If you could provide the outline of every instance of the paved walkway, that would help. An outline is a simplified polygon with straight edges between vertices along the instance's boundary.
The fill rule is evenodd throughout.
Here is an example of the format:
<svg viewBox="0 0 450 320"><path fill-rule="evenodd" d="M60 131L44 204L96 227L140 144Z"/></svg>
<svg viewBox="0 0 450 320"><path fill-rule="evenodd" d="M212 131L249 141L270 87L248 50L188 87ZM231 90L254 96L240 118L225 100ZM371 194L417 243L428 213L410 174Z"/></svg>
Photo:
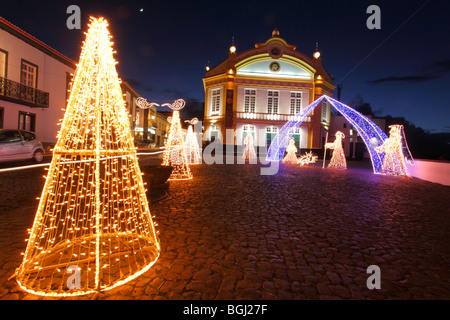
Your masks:
<svg viewBox="0 0 450 320"><path fill-rule="evenodd" d="M192 167L194 177L191 181L170 182L170 197L149 206L158 226L162 248L161 256L151 269L136 279L120 287L97 295L96 299L381 299L450 299L450 188L416 179L398 178L374 175L370 169L355 167L345 171L323 169L319 166L306 169L282 164L276 176L260 176L260 165L203 165ZM14 279L8 280L20 263L28 235L38 204L36 199L42 190L44 169L34 169L0 174L0 299L42 299L19 290ZM369 265L378 265L381 270L381 290L369 290L366 285L367 276L366 270ZM76 299L91 299L91 295Z"/></svg>

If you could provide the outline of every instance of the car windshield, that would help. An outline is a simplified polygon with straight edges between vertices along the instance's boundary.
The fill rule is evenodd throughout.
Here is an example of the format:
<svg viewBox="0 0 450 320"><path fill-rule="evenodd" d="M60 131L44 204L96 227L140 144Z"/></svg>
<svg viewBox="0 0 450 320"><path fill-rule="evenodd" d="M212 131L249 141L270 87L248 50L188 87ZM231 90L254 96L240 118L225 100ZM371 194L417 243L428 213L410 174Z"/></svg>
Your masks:
<svg viewBox="0 0 450 320"><path fill-rule="evenodd" d="M8 143L21 141L21 139L20 135L18 131L2 131L4 132L0 132L0 143Z"/></svg>
<svg viewBox="0 0 450 320"><path fill-rule="evenodd" d="M25 141L28 142L33 140L36 139L35 135L32 133L24 131L21 131L21 133Z"/></svg>

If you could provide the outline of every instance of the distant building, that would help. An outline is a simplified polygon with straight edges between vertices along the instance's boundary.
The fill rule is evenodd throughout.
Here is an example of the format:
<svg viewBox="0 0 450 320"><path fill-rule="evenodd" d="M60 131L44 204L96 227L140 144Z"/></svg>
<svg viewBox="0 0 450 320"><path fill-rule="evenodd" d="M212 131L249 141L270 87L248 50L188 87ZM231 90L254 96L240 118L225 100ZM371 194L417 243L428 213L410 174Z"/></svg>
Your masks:
<svg viewBox="0 0 450 320"><path fill-rule="evenodd" d="M149 107L148 118L148 135L147 140L149 140L150 145L157 147L164 146L168 137L169 130L170 124L166 119L173 113L162 111L158 113L156 107ZM135 129L135 139L139 140L143 139L143 133L145 114L145 110L137 110L137 113Z"/></svg>
<svg viewBox="0 0 450 320"><path fill-rule="evenodd" d="M286 122L315 100L324 94L331 97L334 89L332 76L324 69L317 47L312 58L296 50L295 46L289 44L279 36L279 32L275 29L271 37L263 43L256 44L254 48L237 54L234 44L230 47L228 58L210 70L208 65L203 81L205 92L204 127L203 138L205 142L220 139L226 144L242 145L246 134L252 134L256 145L268 147L273 139ZM325 100L322 105L316 108L312 113L293 134L298 148L309 149L319 149L323 147L325 136L330 124L330 106ZM232 129L234 134L226 137L226 129Z"/></svg>
<svg viewBox="0 0 450 320"><path fill-rule="evenodd" d="M368 153L363 141L357 130L348 122L344 116L340 115L331 115L330 129L329 132L328 141L334 141L336 132L340 131L344 133L345 137L343 140L343 145L345 156L349 158L354 158L358 159L365 158L369 158L370 156ZM383 118L375 118L371 115L366 115L366 117L376 124L382 130L386 133L386 120Z"/></svg>
<svg viewBox="0 0 450 320"><path fill-rule="evenodd" d="M60 121L63 117L69 93L72 76L77 66L75 62L16 26L0 16L0 128L29 130L35 132L40 139L47 145L53 145L56 141ZM140 96L127 82L122 81L122 89L130 117L131 129L135 129L136 118L141 111L136 104L136 99ZM156 111L152 114L156 118Z"/></svg>

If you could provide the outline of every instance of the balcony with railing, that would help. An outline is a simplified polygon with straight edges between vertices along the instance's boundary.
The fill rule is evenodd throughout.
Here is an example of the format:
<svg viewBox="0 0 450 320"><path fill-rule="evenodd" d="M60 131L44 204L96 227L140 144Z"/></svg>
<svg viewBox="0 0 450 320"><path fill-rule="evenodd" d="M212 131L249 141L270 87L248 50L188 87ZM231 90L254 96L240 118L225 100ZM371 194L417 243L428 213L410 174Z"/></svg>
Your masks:
<svg viewBox="0 0 450 320"><path fill-rule="evenodd" d="M26 105L30 107L43 108L49 108L49 93L39 90L35 88L26 86L17 82L1 77L0 78L0 100L4 100L21 104Z"/></svg>
<svg viewBox="0 0 450 320"><path fill-rule="evenodd" d="M296 120L296 119L300 120L301 117L296 115L286 114L275 114L265 113L245 112L236 112L236 119L251 120L255 120L276 121L281 121L286 122L292 120ZM304 121L302 122L307 123L311 121L311 117L306 117Z"/></svg>

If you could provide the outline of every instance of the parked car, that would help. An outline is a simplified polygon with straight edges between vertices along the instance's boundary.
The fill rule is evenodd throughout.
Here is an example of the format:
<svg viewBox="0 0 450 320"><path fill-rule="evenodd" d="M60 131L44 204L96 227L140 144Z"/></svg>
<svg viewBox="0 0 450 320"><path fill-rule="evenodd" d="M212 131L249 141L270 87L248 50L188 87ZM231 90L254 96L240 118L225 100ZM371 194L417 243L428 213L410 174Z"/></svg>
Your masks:
<svg viewBox="0 0 450 320"><path fill-rule="evenodd" d="M9 129L0 130L0 162L22 160L26 160L30 159L37 163L41 162L45 156L44 148L41 141L36 137L35 133L23 130Z"/></svg>

